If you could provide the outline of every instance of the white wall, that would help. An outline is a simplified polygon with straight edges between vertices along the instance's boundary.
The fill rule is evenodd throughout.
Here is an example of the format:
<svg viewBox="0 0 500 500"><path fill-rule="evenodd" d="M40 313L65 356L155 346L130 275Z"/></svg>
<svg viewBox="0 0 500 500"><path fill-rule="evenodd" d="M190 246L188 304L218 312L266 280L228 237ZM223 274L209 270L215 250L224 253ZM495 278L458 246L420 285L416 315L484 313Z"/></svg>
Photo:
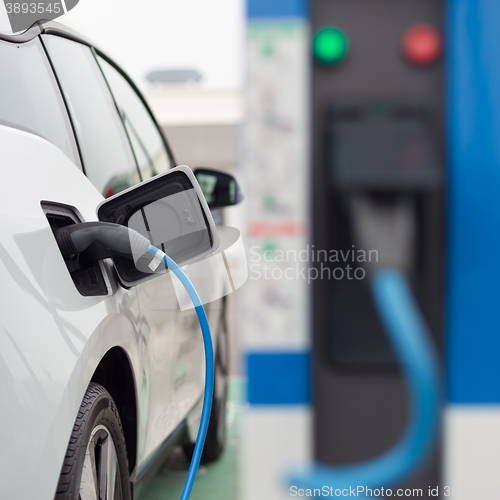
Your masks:
<svg viewBox="0 0 500 500"><path fill-rule="evenodd" d="M146 83L143 77L151 70L165 67L176 68L195 68L204 75L203 85L209 88L240 88L242 84L243 60L244 0L81 0L71 12L56 20L79 31L91 39L127 71L142 89Z"/></svg>

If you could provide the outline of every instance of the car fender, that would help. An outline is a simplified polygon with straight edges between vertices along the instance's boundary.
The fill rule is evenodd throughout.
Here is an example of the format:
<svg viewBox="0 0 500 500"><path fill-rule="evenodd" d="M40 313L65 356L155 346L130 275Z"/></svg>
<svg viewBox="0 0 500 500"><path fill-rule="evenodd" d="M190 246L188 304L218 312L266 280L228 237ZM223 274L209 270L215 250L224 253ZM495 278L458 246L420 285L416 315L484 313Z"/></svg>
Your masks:
<svg viewBox="0 0 500 500"><path fill-rule="evenodd" d="M40 203L47 200L75 206L86 220L96 220L95 208L103 198L75 164L48 141L32 134L0 125L0 145L3 181L0 185L0 295L2 312L0 316L0 437L2 444L0 451L0 498L22 498L53 499L72 428L85 391L99 362L108 350L117 345L124 349L131 363L138 393L140 387L147 400L147 375L140 345L147 341L140 334L140 313L134 290L118 289L114 295L106 297L84 297L77 291L65 264ZM146 405L138 406L138 419L143 421L140 411Z"/></svg>

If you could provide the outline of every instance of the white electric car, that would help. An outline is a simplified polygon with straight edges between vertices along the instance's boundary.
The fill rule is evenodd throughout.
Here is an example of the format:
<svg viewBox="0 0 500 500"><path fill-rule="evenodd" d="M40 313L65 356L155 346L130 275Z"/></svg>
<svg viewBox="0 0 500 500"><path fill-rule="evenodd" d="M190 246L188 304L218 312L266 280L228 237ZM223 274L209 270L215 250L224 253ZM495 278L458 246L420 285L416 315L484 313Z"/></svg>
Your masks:
<svg viewBox="0 0 500 500"><path fill-rule="evenodd" d="M45 23L18 35L0 35L0 159L3 177L0 183L0 308L0 498L16 500L91 499L138 499L149 477L155 473L172 446L182 444L188 455L194 444L201 411L205 369L202 337L194 308L181 312L169 272L127 288L120 283L111 259L65 261L53 233L65 225L97 220L97 207L106 199L170 169L176 164L165 138L139 91L123 71L101 51L79 35L55 23ZM216 383L209 431L204 452L204 460L216 460L224 446L224 416L227 367L227 338L224 326L224 299L205 305L216 349ZM215 274L210 284L215 290L225 285Z"/></svg>

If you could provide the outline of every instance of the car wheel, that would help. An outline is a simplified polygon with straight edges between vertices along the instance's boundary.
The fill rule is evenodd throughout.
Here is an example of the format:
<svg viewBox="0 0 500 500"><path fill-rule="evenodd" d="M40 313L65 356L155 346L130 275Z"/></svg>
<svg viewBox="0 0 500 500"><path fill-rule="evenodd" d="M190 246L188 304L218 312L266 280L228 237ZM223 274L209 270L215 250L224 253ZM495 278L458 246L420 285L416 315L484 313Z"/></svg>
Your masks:
<svg viewBox="0 0 500 500"><path fill-rule="evenodd" d="M227 392L228 360L228 342L225 318L225 313L222 322L222 327L218 336L215 360L214 392L213 396L211 414L206 439L202 456L202 462L206 463L214 461L218 459L225 449L226 437L226 414ZM184 450L188 458L191 458L194 451L194 444L191 443L184 446Z"/></svg>
<svg viewBox="0 0 500 500"><path fill-rule="evenodd" d="M65 457L56 493L55 500L131 500L131 495L126 447L122 426L116 406L111 396L105 388L92 382L86 392L75 422Z"/></svg>

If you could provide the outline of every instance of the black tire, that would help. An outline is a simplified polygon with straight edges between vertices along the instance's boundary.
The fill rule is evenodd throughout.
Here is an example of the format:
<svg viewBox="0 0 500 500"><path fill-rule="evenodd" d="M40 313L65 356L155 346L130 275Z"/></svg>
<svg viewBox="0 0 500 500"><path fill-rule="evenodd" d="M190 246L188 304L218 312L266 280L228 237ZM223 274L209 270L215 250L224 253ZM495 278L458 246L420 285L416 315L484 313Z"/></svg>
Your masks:
<svg viewBox="0 0 500 500"><path fill-rule="evenodd" d="M222 326L218 336L215 363L214 391L209 425L201 460L204 464L217 460L224 451L226 443L226 416L227 394L228 360L228 342L225 318L223 313ZM184 451L187 457L191 459L194 449L194 443L190 443L184 446Z"/></svg>
<svg viewBox="0 0 500 500"><path fill-rule="evenodd" d="M117 409L112 397L104 387L92 382L87 389L78 413L73 429L63 464L56 493L55 500L75 500L100 499L97 490L108 490L108 482L115 495L115 500L131 500L131 494L125 438ZM109 498L106 492L104 499Z"/></svg>

